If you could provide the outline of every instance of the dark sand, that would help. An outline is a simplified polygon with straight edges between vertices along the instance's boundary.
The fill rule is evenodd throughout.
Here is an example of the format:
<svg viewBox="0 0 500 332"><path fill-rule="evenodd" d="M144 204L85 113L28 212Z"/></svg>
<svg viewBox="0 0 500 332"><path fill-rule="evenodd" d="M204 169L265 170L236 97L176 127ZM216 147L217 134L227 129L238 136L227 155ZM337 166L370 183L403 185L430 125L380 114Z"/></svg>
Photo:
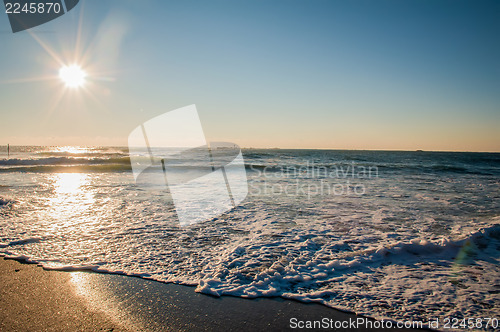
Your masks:
<svg viewBox="0 0 500 332"><path fill-rule="evenodd" d="M290 330L290 318L294 317L300 320L320 320L324 318L336 320L354 320L361 317L353 314L341 312L318 304L306 304L288 300L263 298L251 300L233 297L222 297L218 298L196 293L192 287L169 284L125 276L85 272L71 272L47 271L33 264L24 264L11 260L0 259L0 331L156 331L160 330L250 331ZM367 331L367 329L359 329L355 331ZM353 329L340 329L345 332Z"/></svg>

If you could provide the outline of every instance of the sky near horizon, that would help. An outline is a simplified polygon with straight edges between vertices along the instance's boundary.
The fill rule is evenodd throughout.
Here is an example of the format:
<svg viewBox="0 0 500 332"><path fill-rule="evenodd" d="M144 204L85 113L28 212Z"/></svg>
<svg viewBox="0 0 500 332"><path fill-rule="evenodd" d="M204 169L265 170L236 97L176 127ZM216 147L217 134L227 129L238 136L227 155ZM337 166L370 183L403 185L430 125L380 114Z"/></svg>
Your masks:
<svg viewBox="0 0 500 332"><path fill-rule="evenodd" d="M12 34L6 13L0 13L0 145L105 145L126 146L129 133L143 122L163 113L192 104L197 106L207 141L230 141L245 147L409 150L500 151L500 1L410 0L406 1L258 0L177 0L173 1L83 0L73 10L53 21L24 32ZM82 88L66 89L57 75L61 65L79 64L87 73L87 81Z"/></svg>

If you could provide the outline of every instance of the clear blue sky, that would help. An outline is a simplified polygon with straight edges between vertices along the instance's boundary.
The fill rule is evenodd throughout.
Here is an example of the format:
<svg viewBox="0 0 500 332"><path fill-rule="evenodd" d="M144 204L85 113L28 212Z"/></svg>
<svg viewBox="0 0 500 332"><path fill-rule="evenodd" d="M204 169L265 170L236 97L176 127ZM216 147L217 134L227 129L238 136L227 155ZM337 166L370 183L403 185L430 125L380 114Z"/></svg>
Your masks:
<svg viewBox="0 0 500 332"><path fill-rule="evenodd" d="M181 0L171 1L83 0L73 11L53 21L26 32L11 34L6 14L0 14L0 113L0 144L45 144L126 145L128 133L141 123L164 112L196 103L208 141L230 141L245 147L256 147L500 151L500 1L419 0L411 1L255 0L201 1ZM67 64L74 63L73 55L89 76L84 88L65 93L57 74L61 65L55 58ZM80 47L76 48L80 15L82 33Z"/></svg>

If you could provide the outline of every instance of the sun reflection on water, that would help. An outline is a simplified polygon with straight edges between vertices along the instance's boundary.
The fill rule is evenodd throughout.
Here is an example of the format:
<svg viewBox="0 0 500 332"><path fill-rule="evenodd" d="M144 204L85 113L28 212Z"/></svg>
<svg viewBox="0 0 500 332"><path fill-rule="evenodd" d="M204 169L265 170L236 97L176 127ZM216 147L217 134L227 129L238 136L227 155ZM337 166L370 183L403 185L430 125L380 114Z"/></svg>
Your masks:
<svg viewBox="0 0 500 332"><path fill-rule="evenodd" d="M88 174L76 173L60 173L55 175L55 184L54 188L56 195L61 196L77 196L80 192L80 188L89 183Z"/></svg>
<svg viewBox="0 0 500 332"><path fill-rule="evenodd" d="M59 153L78 154L84 154L90 152L89 148L85 147L75 146L59 146L54 148L53 152Z"/></svg>
<svg viewBox="0 0 500 332"><path fill-rule="evenodd" d="M85 227L82 218L89 219L92 214L92 207L95 202L95 191L90 187L91 181L90 174L78 173L58 173L52 175L53 193L49 199L48 203L49 207L49 211L51 219L57 222L53 224L57 228L62 227L75 226L79 225Z"/></svg>

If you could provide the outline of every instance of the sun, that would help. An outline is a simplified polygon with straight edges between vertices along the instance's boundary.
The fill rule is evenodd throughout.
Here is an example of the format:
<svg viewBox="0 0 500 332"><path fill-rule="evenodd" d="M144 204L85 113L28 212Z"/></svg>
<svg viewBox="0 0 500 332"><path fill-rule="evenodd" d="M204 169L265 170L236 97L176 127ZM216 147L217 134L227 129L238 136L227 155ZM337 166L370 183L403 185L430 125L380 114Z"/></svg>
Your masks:
<svg viewBox="0 0 500 332"><path fill-rule="evenodd" d="M63 66L59 71L59 75L60 79L64 82L67 87L74 88L82 87L85 82L85 78L87 75L83 69L77 65L71 65L69 66Z"/></svg>

